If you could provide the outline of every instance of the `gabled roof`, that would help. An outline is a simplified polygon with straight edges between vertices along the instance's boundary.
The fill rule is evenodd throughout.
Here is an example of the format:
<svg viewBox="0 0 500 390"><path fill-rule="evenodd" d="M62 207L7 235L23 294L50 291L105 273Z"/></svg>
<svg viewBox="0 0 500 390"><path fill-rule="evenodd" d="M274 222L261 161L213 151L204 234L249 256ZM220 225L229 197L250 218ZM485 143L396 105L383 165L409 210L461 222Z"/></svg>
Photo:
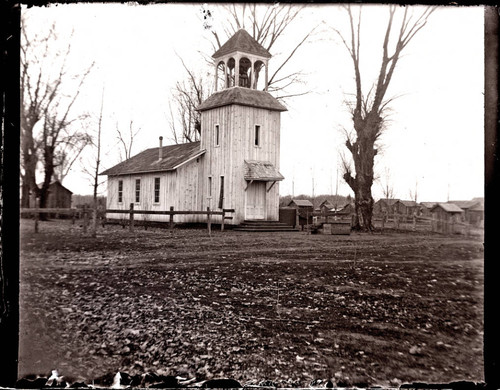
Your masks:
<svg viewBox="0 0 500 390"><path fill-rule="evenodd" d="M404 206L409 207L413 207L417 206L417 203L415 201L411 200L400 200L400 204L401 202Z"/></svg>
<svg viewBox="0 0 500 390"><path fill-rule="evenodd" d="M433 211L437 208L439 207L446 211L446 212L455 213L462 213L464 212L461 208L456 205L452 203L438 203L433 207L432 207L431 211Z"/></svg>
<svg viewBox="0 0 500 390"><path fill-rule="evenodd" d="M472 200L470 201L449 201L446 203L454 204L461 208L462 209L468 209L480 203L480 201L478 200L476 201Z"/></svg>
<svg viewBox="0 0 500 390"><path fill-rule="evenodd" d="M287 111L287 109L276 99L266 91L262 91L241 87L232 87L216 92L205 100L201 105L197 107L197 111L203 111L214 108L234 104L253 107L261 108L278 111Z"/></svg>
<svg viewBox="0 0 500 390"><path fill-rule="evenodd" d="M399 199L385 198L380 198L376 203L380 202L384 202L385 203L389 206L393 205L394 204L399 201Z"/></svg>
<svg viewBox="0 0 500 390"><path fill-rule="evenodd" d="M166 146L162 147L162 160L159 159L159 147L148 149L128 159L99 174L104 175L112 176L144 173L176 170L180 166L205 153L205 150L200 150L200 142L192 142L183 144Z"/></svg>
<svg viewBox="0 0 500 390"><path fill-rule="evenodd" d="M55 180L51 182L50 182L49 186L49 190L50 192L50 187L52 187L56 185L72 194L73 194L73 192L64 186L62 184L59 180ZM37 186L41 188L42 184L43 186L43 181L42 183L38 183Z"/></svg>
<svg viewBox="0 0 500 390"><path fill-rule="evenodd" d="M284 178L272 163L266 161L262 161L250 160L249 161L245 160L245 167L244 180L270 181L280 181L284 179Z"/></svg>
<svg viewBox="0 0 500 390"><path fill-rule="evenodd" d="M480 202L478 203L470 208L469 207L469 211L479 211L484 212L484 204Z"/></svg>
<svg viewBox="0 0 500 390"><path fill-rule="evenodd" d="M297 206L304 207L313 207L313 204L308 200L294 199L293 198L289 204L289 206L293 203L297 205Z"/></svg>
<svg viewBox="0 0 500 390"><path fill-rule="evenodd" d="M320 207L320 208L324 206L328 208L332 208L335 206L328 200L326 200L322 202L319 207Z"/></svg>
<svg viewBox="0 0 500 390"><path fill-rule="evenodd" d="M252 54L267 58L271 58L271 54L261 45L244 29L240 29L218 50L211 56L214 58L218 58L223 56L234 52L239 51L250 54Z"/></svg>
<svg viewBox="0 0 500 390"><path fill-rule="evenodd" d="M436 204L436 202L420 202L420 206L421 205L429 209L435 206Z"/></svg>

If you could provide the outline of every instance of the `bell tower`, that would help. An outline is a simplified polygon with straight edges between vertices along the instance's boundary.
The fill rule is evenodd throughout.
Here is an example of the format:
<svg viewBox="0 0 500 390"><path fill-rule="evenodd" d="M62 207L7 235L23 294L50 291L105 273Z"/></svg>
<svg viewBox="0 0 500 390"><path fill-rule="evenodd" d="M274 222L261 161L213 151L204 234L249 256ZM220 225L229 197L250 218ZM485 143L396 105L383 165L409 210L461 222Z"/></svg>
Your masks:
<svg viewBox="0 0 500 390"><path fill-rule="evenodd" d="M246 30L240 29L218 50L212 56L215 66L215 91L236 86L253 89L258 89L267 91L268 79L268 62L271 57L270 53L250 36Z"/></svg>
<svg viewBox="0 0 500 390"><path fill-rule="evenodd" d="M267 91L268 83L268 66L271 54L244 30L240 29L218 50L213 54L215 73L215 92L197 108L201 113L201 140L200 147L204 152L202 163L203 167L200 179L199 196L203 210L207 207L214 209L230 208L235 210L232 223L238 225L246 220L279 221L279 182L285 178L279 173L280 153L280 113L287 109Z"/></svg>

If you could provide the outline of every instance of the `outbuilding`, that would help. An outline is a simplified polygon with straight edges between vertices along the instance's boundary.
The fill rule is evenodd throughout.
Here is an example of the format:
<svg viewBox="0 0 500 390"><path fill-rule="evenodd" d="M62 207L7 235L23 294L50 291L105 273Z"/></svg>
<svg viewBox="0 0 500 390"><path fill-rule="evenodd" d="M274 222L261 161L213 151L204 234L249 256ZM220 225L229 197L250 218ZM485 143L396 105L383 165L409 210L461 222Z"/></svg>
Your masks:
<svg viewBox="0 0 500 390"><path fill-rule="evenodd" d="M460 233L462 230L463 224L461 224L464 212L461 208L454 204L450 203L438 203L431 209L432 221L432 231L443 233Z"/></svg>

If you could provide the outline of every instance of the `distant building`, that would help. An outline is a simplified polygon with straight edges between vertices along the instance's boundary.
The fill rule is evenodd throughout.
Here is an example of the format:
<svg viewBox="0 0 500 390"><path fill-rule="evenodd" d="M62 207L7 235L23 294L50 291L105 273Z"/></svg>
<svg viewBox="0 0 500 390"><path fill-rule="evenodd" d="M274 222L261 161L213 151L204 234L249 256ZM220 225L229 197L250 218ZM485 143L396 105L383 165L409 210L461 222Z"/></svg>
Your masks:
<svg viewBox="0 0 500 390"><path fill-rule="evenodd" d="M445 233L457 233L462 230L462 226L456 224L462 222L464 212L461 208L456 205L452 203L437 203L431 208L432 222L432 230L436 232Z"/></svg>
<svg viewBox="0 0 500 390"><path fill-rule="evenodd" d="M311 212L313 211L314 207L311 201L307 200L297 199L292 199L290 203L289 202L288 207L292 207L296 208L300 210L305 210Z"/></svg>
<svg viewBox="0 0 500 390"><path fill-rule="evenodd" d="M374 204L373 212L376 214L394 214L395 212L395 206L399 199L395 199L381 198Z"/></svg>
<svg viewBox="0 0 500 390"><path fill-rule="evenodd" d="M327 212L331 211L336 207L332 204L331 204L329 200L325 200L320 204L319 209L322 212Z"/></svg>
<svg viewBox="0 0 500 390"><path fill-rule="evenodd" d="M288 206L289 207L297 209L297 213L299 217L299 225L303 226L304 225L312 223L312 214L314 211L314 207L312 202L308 200L296 199L292 199Z"/></svg>
<svg viewBox="0 0 500 390"><path fill-rule="evenodd" d="M56 180L49 184L46 208L71 208L72 204L72 191L62 185L60 181ZM36 208L36 200L35 195L30 195L30 208ZM38 184L39 188L43 184Z"/></svg>
<svg viewBox="0 0 500 390"><path fill-rule="evenodd" d="M355 205L353 202L345 204L342 208L339 209L338 214L350 215L355 213Z"/></svg>
<svg viewBox="0 0 500 390"><path fill-rule="evenodd" d="M420 202L420 211L422 216L426 217L430 217L431 215L431 210L436 204L436 202Z"/></svg>
<svg viewBox="0 0 500 390"><path fill-rule="evenodd" d="M395 204L395 213L403 215L407 215L411 216L415 214L416 216L418 213L420 208L416 201L408 200L398 200Z"/></svg>
<svg viewBox="0 0 500 390"><path fill-rule="evenodd" d="M453 204L457 206L464 211L463 217L463 221L472 224L479 226L484 219L484 198L474 198L473 200L469 200L463 201L464 200L454 201L450 201L447 203Z"/></svg>

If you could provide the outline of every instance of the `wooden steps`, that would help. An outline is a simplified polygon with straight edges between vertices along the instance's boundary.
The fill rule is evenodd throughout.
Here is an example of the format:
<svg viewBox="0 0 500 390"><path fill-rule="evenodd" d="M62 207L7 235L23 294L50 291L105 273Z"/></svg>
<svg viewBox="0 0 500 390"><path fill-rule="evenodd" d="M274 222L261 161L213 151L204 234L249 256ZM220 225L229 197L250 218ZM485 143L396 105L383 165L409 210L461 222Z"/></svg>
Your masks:
<svg viewBox="0 0 500 390"><path fill-rule="evenodd" d="M284 223L277 221L252 220L245 220L244 222L234 228L235 231L260 232L279 232L294 231L298 231L298 229Z"/></svg>

